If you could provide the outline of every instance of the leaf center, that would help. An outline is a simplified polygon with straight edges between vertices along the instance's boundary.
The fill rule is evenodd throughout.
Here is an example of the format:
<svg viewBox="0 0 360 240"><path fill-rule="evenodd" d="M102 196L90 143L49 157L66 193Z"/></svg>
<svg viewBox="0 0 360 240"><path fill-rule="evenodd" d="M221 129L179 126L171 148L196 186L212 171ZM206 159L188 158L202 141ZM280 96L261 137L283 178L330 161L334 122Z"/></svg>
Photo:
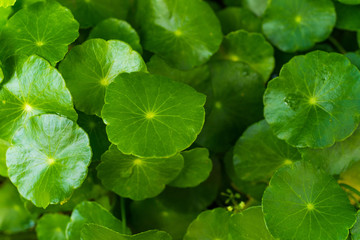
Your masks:
<svg viewBox="0 0 360 240"><path fill-rule="evenodd" d="M309 212L310 211L311 211L315 209L315 207L312 203L308 203L306 206Z"/></svg>
<svg viewBox="0 0 360 240"><path fill-rule="evenodd" d="M24 105L24 110L27 112L31 112L33 109L31 105L27 104Z"/></svg>
<svg viewBox="0 0 360 240"><path fill-rule="evenodd" d="M147 112L145 116L147 119L151 119L155 117L156 114L153 112Z"/></svg>

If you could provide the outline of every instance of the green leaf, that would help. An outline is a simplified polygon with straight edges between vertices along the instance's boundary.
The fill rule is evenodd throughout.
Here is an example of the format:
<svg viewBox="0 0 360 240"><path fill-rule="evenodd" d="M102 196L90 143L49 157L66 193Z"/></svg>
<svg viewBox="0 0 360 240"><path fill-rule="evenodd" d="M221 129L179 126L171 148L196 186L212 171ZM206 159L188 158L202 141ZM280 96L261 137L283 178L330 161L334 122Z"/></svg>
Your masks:
<svg viewBox="0 0 360 240"><path fill-rule="evenodd" d="M206 121L203 129L197 141L200 145L206 147L215 152L223 152L228 150L235 142L243 130L249 125L262 119L263 117L262 113L263 105L262 101L264 90L264 82L261 76L248 65L242 62L222 61L215 61L210 64L212 93L208 95Z"/></svg>
<svg viewBox="0 0 360 240"><path fill-rule="evenodd" d="M222 208L217 208L213 210L208 210L201 213L189 226L186 234L183 240L190 240L211 239L215 239L224 240L228 239L229 231L229 227L228 223L230 218L231 213Z"/></svg>
<svg viewBox="0 0 360 240"><path fill-rule="evenodd" d="M284 141L277 138L272 132L265 120L263 120L250 126L239 139L236 144L234 150L234 157L233 157L235 172L242 180L249 181L259 181L263 180L267 181L273 174L275 170L284 165L292 164L294 162L301 159L300 154L297 149L290 146Z"/></svg>
<svg viewBox="0 0 360 240"><path fill-rule="evenodd" d="M273 44L281 50L287 52L292 52L306 50L312 47L317 43L327 39L335 25L336 15L334 6L331 0L319 0L315 1L311 0L271 0L264 15L262 28L265 35Z"/></svg>
<svg viewBox="0 0 360 240"><path fill-rule="evenodd" d="M344 55L349 58L352 64L354 64L360 71L360 51L355 51L357 52L349 52Z"/></svg>
<svg viewBox="0 0 360 240"><path fill-rule="evenodd" d="M261 205L255 207L251 207L240 213L234 214L230 217L229 224L229 234L232 240L248 240L252 239L271 240L275 240L271 235L268 230L265 224Z"/></svg>
<svg viewBox="0 0 360 240"><path fill-rule="evenodd" d="M148 198L155 197L164 190L166 184L172 181L179 173L184 165L183 157L179 154L169 158L139 158L134 156L122 154L115 145L112 145L108 151L102 156L102 162L97 168L99 178L105 187L124 197L130 198L134 200L142 200Z"/></svg>
<svg viewBox="0 0 360 240"><path fill-rule="evenodd" d="M89 39L96 38L101 38L107 40L120 40L128 44L135 50L141 54L142 52L142 48L140 44L140 39L137 33L130 24L123 20L112 18L104 20L97 24L91 31L89 35Z"/></svg>
<svg viewBox="0 0 360 240"><path fill-rule="evenodd" d="M352 31L360 30L360 18L358 17L360 13L360 5L347 5L336 2L335 3L337 20L336 23L336 28Z"/></svg>
<svg viewBox="0 0 360 240"><path fill-rule="evenodd" d="M186 83L196 89L197 91L204 92L204 90L208 84L207 80L208 80L210 74L208 65L206 64L194 68L190 70L181 70L174 68L169 65L161 58L157 55L151 57L150 62L147 62L148 71L152 74L160 75L171 79L175 81Z"/></svg>
<svg viewBox="0 0 360 240"><path fill-rule="evenodd" d="M349 230L355 222L355 208L350 204L346 194L332 177L320 170L315 169L310 163L304 162L297 162L292 165L283 167L277 171L271 180L269 186L264 193L263 200L263 211L266 224L273 237L281 239L295 239L299 240L306 239L326 239L330 240L345 239L349 235Z"/></svg>
<svg viewBox="0 0 360 240"><path fill-rule="evenodd" d="M8 18L12 13L13 12L11 7L3 8L5 7L0 7L0 32L1 30L6 23L8 19ZM1 83L1 79L0 81Z"/></svg>
<svg viewBox="0 0 360 240"><path fill-rule="evenodd" d="M37 223L36 230L37 236L39 240L66 240L65 232L66 228L67 225L70 220L69 216L57 213L53 214L47 214L43 215Z"/></svg>
<svg viewBox="0 0 360 240"><path fill-rule="evenodd" d="M218 49L222 39L222 36L220 24L216 16L210 7L206 2L199 0L183 0L180 2L169 0L154 1L156 0L139 0L138 4L137 19L140 24L140 35L144 49L155 53L177 68L185 70L198 66L206 62Z"/></svg>
<svg viewBox="0 0 360 240"><path fill-rule="evenodd" d="M70 198L74 190L79 187L85 179L87 172L87 168L90 163L91 157L91 151L88 137L85 132L69 119L50 114L35 116L29 119L15 134L12 140L12 145L8 150L6 156L6 161L8 168L8 175L23 197L33 202L36 206L45 208L50 204L64 203Z"/></svg>
<svg viewBox="0 0 360 240"><path fill-rule="evenodd" d="M74 41L79 36L78 31L79 25L74 18L69 10L65 8L55 1L47 1L45 2L40 2L32 5L19 11L9 19L7 24L3 29L1 36L2 44L6 46L10 52L10 54L25 55L29 56L33 54L36 54L44 58L54 65L64 57L68 50L68 45Z"/></svg>
<svg viewBox="0 0 360 240"><path fill-rule="evenodd" d="M189 187L195 187L208 178L212 169L212 162L209 156L209 151L205 148L195 148L190 150L182 152L181 154L184 158L184 166L180 173L169 185L175 187L180 187L184 188Z"/></svg>
<svg viewBox="0 0 360 240"><path fill-rule="evenodd" d="M129 234L131 230L127 229L123 233L122 222L116 218L104 208L99 204L94 202L84 201L76 206L76 207L73 211L71 216L71 220L68 224L66 230L66 235L68 240L80 240L80 233L84 226L89 223L93 223L98 225L103 226L120 233Z"/></svg>
<svg viewBox="0 0 360 240"><path fill-rule="evenodd" d="M0 117L0 138L6 140L10 140L17 129L25 123L31 116L46 113L57 113L68 117L73 120L77 120L77 115L73 107L71 96L65 85L65 82L59 72L46 61L39 57L34 55L26 59L23 63L19 63L16 68L16 72L9 81L4 84L0 90L0 115L4 117Z"/></svg>
<svg viewBox="0 0 360 240"><path fill-rule="evenodd" d="M249 10L244 8L236 7L228 7L216 13L220 21L223 33L225 34L229 34L231 32L238 30L243 29L249 32L261 32L261 20L253 13Z"/></svg>
<svg viewBox="0 0 360 240"><path fill-rule="evenodd" d="M173 81L167 78L138 72L140 73L121 74L108 86L102 116L107 126L107 131L110 142L114 143L120 151L125 154L151 158L168 157L190 146L194 141L200 132L204 122L205 112L203 106L205 102L205 96L197 92L192 88L185 84Z"/></svg>
<svg viewBox="0 0 360 240"><path fill-rule="evenodd" d="M350 136L357 127L359 122L360 104L360 72L345 56L335 53L327 53L320 51L315 51L302 56L296 56L283 66L279 77L269 82L268 87L264 95L264 103L265 107L264 112L265 118L278 138L283 139L293 146L302 147L322 148L331 146L337 141L341 141Z"/></svg>
<svg viewBox="0 0 360 240"><path fill-rule="evenodd" d="M106 127L102 119L94 115L87 115L81 112L77 112L79 117L77 122L81 128L83 128L88 135L90 140L90 144L92 149L93 155L93 161L100 161L101 157L102 154L107 151L111 144L108 139L107 136L106 131Z"/></svg>
<svg viewBox="0 0 360 240"><path fill-rule="evenodd" d="M331 175L337 175L343 172L349 168L352 164L360 160L360 151L359 147L360 141L360 128L358 128L350 137L343 141L335 143L334 145L329 148L321 149L311 149L309 148L301 150L302 156L303 159L312 163L313 165L321 168Z"/></svg>
<svg viewBox="0 0 360 240"><path fill-rule="evenodd" d="M1 0L0 3L0 7L6 8L14 5L16 1L17 0Z"/></svg>
<svg viewBox="0 0 360 240"><path fill-rule="evenodd" d="M15 187L8 181L6 181L1 185L0 190L0 231L4 231L6 233L14 233L23 231L29 229L35 225L35 216L33 216L24 208L24 204L21 199Z"/></svg>
<svg viewBox="0 0 360 240"><path fill-rule="evenodd" d="M61 4L70 9L79 23L81 28L86 28L93 27L101 21L108 18L112 18L125 19L127 16L130 5L130 0L115 0L117 1L109 0L58 0Z"/></svg>
<svg viewBox="0 0 360 240"><path fill-rule="evenodd" d="M1 139L0 140L0 175L6 177L8 176L6 162L6 152L9 146L10 146L9 142L5 141Z"/></svg>
<svg viewBox="0 0 360 240"><path fill-rule="evenodd" d="M242 0L242 5L247 8L253 12L258 16L260 17L263 16L264 13L267 8L268 4L269 4L270 0ZM231 1L238 2L238 0L237 0L233 0ZM227 0L230 1L232 0Z"/></svg>
<svg viewBox="0 0 360 240"><path fill-rule="evenodd" d="M84 240L139 240L172 240L171 236L165 232L154 230L152 230L134 235L126 235L118 233L108 228L94 224L86 224L82 230L81 233L81 239Z"/></svg>
<svg viewBox="0 0 360 240"><path fill-rule="evenodd" d="M337 0L340 2L346 4L353 5L360 4L360 0Z"/></svg>
<svg viewBox="0 0 360 240"><path fill-rule="evenodd" d="M145 71L146 66L141 57L136 51L133 51L129 45L121 41L115 40L107 41L100 39L91 39L80 45L73 48L62 62L59 69L62 74L73 97L76 108L88 114L95 114L100 116L101 110L103 106L105 93L107 87L119 74L124 72Z"/></svg>
<svg viewBox="0 0 360 240"><path fill-rule="evenodd" d="M355 225L352 227L351 232L351 239L354 240L360 240L360 211L358 211L356 217L357 215L357 219Z"/></svg>
<svg viewBox="0 0 360 240"><path fill-rule="evenodd" d="M238 62L238 61L246 63L254 70L261 74L265 82L269 79L270 75L274 68L274 51L271 45L264 38L261 34L257 33L249 33L243 30L238 30L229 34L224 38L221 49L217 55L215 55L215 59L229 60L231 61Z"/></svg>

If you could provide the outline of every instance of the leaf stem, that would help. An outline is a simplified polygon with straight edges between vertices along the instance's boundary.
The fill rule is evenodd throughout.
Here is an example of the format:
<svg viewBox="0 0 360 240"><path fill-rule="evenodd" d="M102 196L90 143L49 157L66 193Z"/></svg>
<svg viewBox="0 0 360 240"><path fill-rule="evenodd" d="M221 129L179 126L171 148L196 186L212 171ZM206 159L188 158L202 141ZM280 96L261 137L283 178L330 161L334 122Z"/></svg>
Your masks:
<svg viewBox="0 0 360 240"><path fill-rule="evenodd" d="M345 54L347 53L345 49L334 37L330 36L329 39L329 40L340 53Z"/></svg>
<svg viewBox="0 0 360 240"><path fill-rule="evenodd" d="M343 187L349 190L359 196L360 196L360 191L359 191L351 186L347 184L343 183L338 184L342 187Z"/></svg>
<svg viewBox="0 0 360 240"><path fill-rule="evenodd" d="M126 231L127 222L126 219L126 215L125 202L125 198L121 197L120 199L121 211L122 228L123 233L127 232Z"/></svg>

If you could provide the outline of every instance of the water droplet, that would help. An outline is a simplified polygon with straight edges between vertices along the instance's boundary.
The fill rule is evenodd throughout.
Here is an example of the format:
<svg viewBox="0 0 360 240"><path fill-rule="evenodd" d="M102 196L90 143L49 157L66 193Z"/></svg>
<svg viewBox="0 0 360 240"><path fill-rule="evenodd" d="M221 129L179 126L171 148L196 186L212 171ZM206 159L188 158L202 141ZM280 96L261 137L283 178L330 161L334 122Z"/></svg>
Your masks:
<svg viewBox="0 0 360 240"><path fill-rule="evenodd" d="M299 106L299 104L301 100L301 99L300 95L292 93L293 94L289 94L285 97L284 102L287 106L289 106L292 110L296 111Z"/></svg>

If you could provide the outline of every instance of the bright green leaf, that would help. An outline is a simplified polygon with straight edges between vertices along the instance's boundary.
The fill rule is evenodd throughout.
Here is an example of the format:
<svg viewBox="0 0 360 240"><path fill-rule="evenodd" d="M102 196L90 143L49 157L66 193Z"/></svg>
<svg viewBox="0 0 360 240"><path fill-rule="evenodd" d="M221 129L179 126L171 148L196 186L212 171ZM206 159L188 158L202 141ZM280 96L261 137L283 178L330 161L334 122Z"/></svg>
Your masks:
<svg viewBox="0 0 360 240"><path fill-rule="evenodd" d="M272 131L266 121L263 120L250 126L239 139L236 144L234 150L234 156L233 158L235 171L242 180L251 181L258 181L263 180L267 181L273 174L275 170L284 165L292 164L294 162L301 159L300 154L297 149L292 147L282 140L273 135Z"/></svg>
<svg viewBox="0 0 360 240"><path fill-rule="evenodd" d="M271 42L282 51L291 52L306 50L315 45L315 43L325 40L331 33L336 21L336 15L334 6L331 0L279 0L271 0L269 4L264 16L262 29L264 33Z"/></svg>
<svg viewBox="0 0 360 240"><path fill-rule="evenodd" d="M65 232L66 228L67 225L70 220L70 217L66 215L56 213L54 214L47 214L43 215L37 223L36 230L37 236L39 240L66 240Z"/></svg>
<svg viewBox="0 0 360 240"><path fill-rule="evenodd" d="M104 20L97 24L91 31L89 35L89 39L96 38L101 38L107 40L120 40L127 43L135 50L141 54L142 52L142 48L140 44L140 39L137 33L130 24L123 20L112 18Z"/></svg>
<svg viewBox="0 0 360 240"><path fill-rule="evenodd" d="M29 229L35 225L35 216L33 216L24 208L24 204L21 200L17 190L9 181L2 183L0 190L0 231L3 231L7 233L13 233L23 231Z"/></svg>
<svg viewBox="0 0 360 240"><path fill-rule="evenodd" d="M265 107L264 112L265 118L278 138L283 139L293 146L302 147L322 148L331 146L336 141L341 141L350 136L357 127L359 122L360 104L360 72L345 56L335 53L327 53L320 51L315 51L302 56L297 56L291 59L289 63L285 64L282 69L279 77L269 82L268 87L264 96L264 103Z"/></svg>
<svg viewBox="0 0 360 240"><path fill-rule="evenodd" d="M138 5L137 18L140 25L140 34L144 49L148 50L155 53L177 68L185 70L198 66L206 62L218 49L222 39L220 24L216 16L208 4L200 0L182 0L181 2L169 0L139 0Z"/></svg>
<svg viewBox="0 0 360 240"><path fill-rule="evenodd" d="M58 0L60 3L70 9L79 23L81 28L86 28L93 27L101 21L108 18L112 18L124 19L127 17L128 11L130 4L130 0L115 0L117 1L111 0Z"/></svg>
<svg viewBox="0 0 360 240"><path fill-rule="evenodd" d="M152 230L134 235L126 235L118 233L108 228L94 224L86 224L82 230L81 233L81 240L136 240L172 240L171 236L165 232L154 230Z"/></svg>
<svg viewBox="0 0 360 240"><path fill-rule="evenodd" d="M352 164L360 160L360 151L359 147L360 143L360 128L358 128L350 137L343 141L335 143L334 145L329 148L321 149L312 149L308 148L301 150L302 156L303 159L310 162L315 166L317 166L321 168L331 175L337 175L343 172L349 168Z"/></svg>
<svg viewBox="0 0 360 240"><path fill-rule="evenodd" d="M71 120L56 115L46 114L45 115L35 116L29 119L15 134L12 140L12 145L8 150L6 156L6 161L8 168L8 175L23 197L33 202L36 206L45 208L50 204L64 203L70 198L74 190L79 187L85 179L87 172L87 168L90 163L91 157L91 151L88 137L85 132L81 129Z"/></svg>
<svg viewBox="0 0 360 240"><path fill-rule="evenodd" d="M69 53L61 64L59 70L62 74L73 97L76 108L88 114L94 114L99 115L103 106L105 93L107 87L120 73L127 72L142 71L146 70L146 66L138 52L132 50L130 46L124 42L115 40L107 41L100 39L91 39L80 45L73 48Z"/></svg>
<svg viewBox="0 0 360 240"><path fill-rule="evenodd" d="M73 17L70 11L55 1L48 1L46 2L39 2L21 10L11 17L6 25L3 29L1 36L2 44L5 45L10 54L25 55L29 55L36 54L48 60L53 66L64 57L68 50L68 45L74 41L79 36L78 31L79 25Z"/></svg>
<svg viewBox="0 0 360 240"><path fill-rule="evenodd" d="M6 152L9 146L10 146L9 142L5 141L1 139L0 140L0 175L6 177L8 176L6 162Z"/></svg>
<svg viewBox="0 0 360 240"><path fill-rule="evenodd" d="M188 147L193 143L200 131L204 122L205 112L203 106L205 102L205 96L197 92L192 88L185 84L173 81L167 78L138 72L140 73L121 74L107 88L105 103L102 113L102 117L107 125L107 131L110 142L114 143L123 154L133 155L141 157L168 157Z"/></svg>
<svg viewBox="0 0 360 240"><path fill-rule="evenodd" d="M234 214L230 217L229 224L229 233L232 240L254 240L258 239L265 240L275 240L271 235L267 229L265 225L264 218L261 205L256 207L251 207L240 213Z"/></svg>
<svg viewBox="0 0 360 240"><path fill-rule="evenodd" d="M220 21L223 33L225 34L229 34L231 32L238 30L243 29L249 32L261 32L261 20L253 13L251 11L244 8L234 7L228 7L216 13Z"/></svg>
<svg viewBox="0 0 360 240"><path fill-rule="evenodd" d="M16 0L1 0L0 3L0 7L5 8L12 6L15 4Z"/></svg>
<svg viewBox="0 0 360 240"><path fill-rule="evenodd" d="M350 203L346 194L332 177L320 170L315 169L310 163L304 162L297 162L292 165L283 167L277 171L271 180L269 186L264 193L263 200L263 209L266 225L273 236L280 239L315 240L320 240L324 239L331 240L346 239L349 233L349 230L355 222L355 209Z"/></svg>
<svg viewBox="0 0 360 240"><path fill-rule="evenodd" d="M262 99L265 88L263 78L248 65L242 62L222 61L215 61L210 64L211 80L212 93L208 94L207 107L207 114L205 124L203 129L197 140L200 145L208 148L213 151L218 152L227 151L235 142L247 126L264 118L262 112L263 106Z"/></svg>
<svg viewBox="0 0 360 240"><path fill-rule="evenodd" d="M66 230L66 235L68 240L80 240L80 236L81 230L86 225L84 224L92 223L109 228L110 229L120 233L128 234L131 232L126 228L124 233L122 226L122 222L116 218L104 208L100 204L93 202L85 201L76 206L76 207L73 211L71 216L71 220L68 224Z"/></svg>
<svg viewBox="0 0 360 240"><path fill-rule="evenodd" d="M347 5L335 2L336 16L337 14L336 28L352 31L360 30L360 20L359 16L360 12L360 5Z"/></svg>
<svg viewBox="0 0 360 240"><path fill-rule="evenodd" d="M271 45L264 38L261 34L257 33L249 33L243 30L237 30L239 31L232 32L225 37L221 48L219 53L215 57L215 59L229 60L231 61L238 62L238 61L246 63L252 67L252 69L261 74L265 82L269 79L270 75L274 68L274 51Z"/></svg>
<svg viewBox="0 0 360 240"><path fill-rule="evenodd" d="M228 223L230 218L231 213L222 208L217 208L213 210L208 210L203 212L190 224L186 234L183 240L193 240L208 239L212 239L227 240L229 232L229 227Z"/></svg>
<svg viewBox="0 0 360 240"><path fill-rule="evenodd" d="M166 184L172 181L179 173L184 165L183 157L179 154L169 158L140 158L129 155L125 155L120 152L115 145L112 145L108 151L103 155L101 164L97 167L99 180L100 179L104 186L118 194L118 195L136 200L141 200L148 198L155 197L164 190Z"/></svg>
<svg viewBox="0 0 360 240"><path fill-rule="evenodd" d="M180 173L169 185L175 187L180 187L184 188L189 187L195 187L208 178L212 169L212 162L209 156L209 151L205 148L195 148L190 150L182 152L181 154L184 158L184 166Z"/></svg>
<svg viewBox="0 0 360 240"><path fill-rule="evenodd" d="M8 19L8 18L11 14L13 12L11 7L6 8L2 7L0 7L0 31L6 23Z"/></svg>
<svg viewBox="0 0 360 240"><path fill-rule="evenodd" d="M17 65L16 72L9 81L4 84L0 90L0 119L0 138L6 140L10 140L15 131L27 121L31 116L46 113L57 113L68 117L73 120L77 120L77 115L73 107L71 96L65 85L65 82L59 72L46 61L35 55L28 58L22 63Z"/></svg>
<svg viewBox="0 0 360 240"><path fill-rule="evenodd" d="M253 12L258 16L260 17L263 16L264 13L267 8L268 4L269 4L270 0L241 0L243 6L247 8ZM240 0L233 0L231 1L237 2Z"/></svg>

